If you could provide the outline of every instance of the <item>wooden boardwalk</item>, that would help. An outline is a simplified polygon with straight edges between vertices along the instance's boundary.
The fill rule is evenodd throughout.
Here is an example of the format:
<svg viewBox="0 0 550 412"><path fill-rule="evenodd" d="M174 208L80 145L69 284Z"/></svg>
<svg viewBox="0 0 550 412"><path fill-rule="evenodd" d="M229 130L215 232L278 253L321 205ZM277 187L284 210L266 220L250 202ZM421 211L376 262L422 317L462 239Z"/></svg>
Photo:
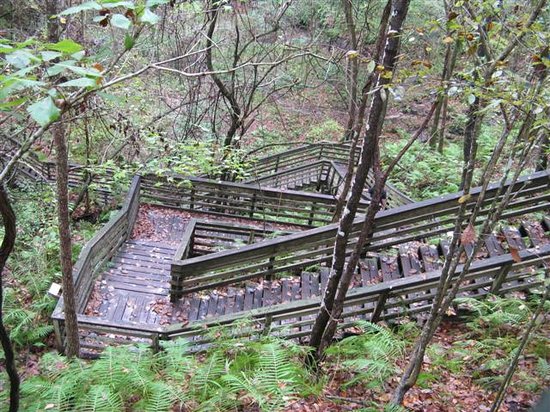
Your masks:
<svg viewBox="0 0 550 412"><path fill-rule="evenodd" d="M304 271L295 276L271 280L249 281L243 284L188 294L173 304L169 300L170 277L170 264L176 250L175 240L180 239L185 228L185 222L177 216L152 214L149 219L154 223L155 231L150 237L157 240L127 240L114 256L109 267L97 282L87 313L113 323L130 322L138 324L163 325L212 319L225 315L242 312L243 316L251 310L321 296L328 279L329 271L328 267L320 266L318 271ZM441 269L448 246L448 241L442 240L437 246L421 242L404 243L384 253L371 254L361 260L351 288L362 287ZM538 247L550 243L550 228L539 222L526 222L518 227L503 227L500 232L486 237L482 249L478 252L477 260L503 255L513 249L520 251L530 247ZM478 291L474 283L467 295L474 295L479 292L488 293L488 288ZM417 304L427 304L421 297L423 292L417 292ZM512 286L523 280L519 279L504 285ZM307 331L310 326L304 326L300 330ZM466 253L471 253L470 248L466 248ZM303 319L311 319L311 314Z"/></svg>

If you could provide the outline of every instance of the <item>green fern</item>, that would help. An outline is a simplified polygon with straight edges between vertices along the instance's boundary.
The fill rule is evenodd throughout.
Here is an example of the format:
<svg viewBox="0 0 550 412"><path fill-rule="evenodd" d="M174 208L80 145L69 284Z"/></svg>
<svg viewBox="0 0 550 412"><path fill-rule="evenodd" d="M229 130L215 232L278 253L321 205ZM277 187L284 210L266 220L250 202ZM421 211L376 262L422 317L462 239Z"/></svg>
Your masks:
<svg viewBox="0 0 550 412"><path fill-rule="evenodd" d="M114 412L122 410L123 402L121 394L114 391L112 389L109 385L96 385L91 387L87 394L83 398L76 406L75 410L86 412Z"/></svg>

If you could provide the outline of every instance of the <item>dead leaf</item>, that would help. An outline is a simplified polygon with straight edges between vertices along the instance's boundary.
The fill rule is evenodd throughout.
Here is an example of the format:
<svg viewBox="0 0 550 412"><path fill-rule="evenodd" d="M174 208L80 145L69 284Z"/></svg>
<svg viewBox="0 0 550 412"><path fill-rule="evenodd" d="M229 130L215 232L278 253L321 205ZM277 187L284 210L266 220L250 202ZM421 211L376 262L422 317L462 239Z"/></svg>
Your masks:
<svg viewBox="0 0 550 412"><path fill-rule="evenodd" d="M458 199L458 203L461 204L466 202L473 196L470 194L465 194Z"/></svg>
<svg viewBox="0 0 550 412"><path fill-rule="evenodd" d="M474 244L476 240L476 234L475 229L471 223L468 224L468 225L463 231L461 235L461 242L463 245Z"/></svg>
<svg viewBox="0 0 550 412"><path fill-rule="evenodd" d="M513 260L517 263L520 263L522 260L520 255L518 249L511 247L509 249Z"/></svg>

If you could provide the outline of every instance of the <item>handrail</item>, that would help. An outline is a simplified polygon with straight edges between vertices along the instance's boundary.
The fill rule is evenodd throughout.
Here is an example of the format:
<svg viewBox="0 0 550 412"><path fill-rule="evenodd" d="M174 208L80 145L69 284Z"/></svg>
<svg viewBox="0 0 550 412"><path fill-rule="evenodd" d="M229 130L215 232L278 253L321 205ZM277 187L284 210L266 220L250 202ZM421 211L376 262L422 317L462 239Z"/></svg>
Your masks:
<svg viewBox="0 0 550 412"><path fill-rule="evenodd" d="M120 321L114 322L92 316L78 315L79 328L102 332L150 339L155 349L159 350L159 341L180 338L192 339L197 346L212 342L207 337L203 337L211 327L226 327L241 319L251 319L255 323L248 329L239 329L240 336L250 336L268 332L274 333L283 338L293 338L310 334L308 329L299 329L312 324L321 304L322 296L312 298L263 307L224 315L214 318L162 326ZM410 276L403 278L351 289L345 297L343 317L344 322L338 324L339 328L350 326L359 315L373 322L428 311L432 305L428 301L434 297L432 290L440 279L441 269L429 272ZM550 259L550 245L518 251L519 258L508 254L473 262L468 273L459 287L459 293L478 291L474 296L486 294L489 286L493 285L504 272L506 275L505 282L521 279L529 279L516 285L503 287L496 293L503 293L535 287L543 283L531 269L548 263ZM64 314L60 312L55 315L56 330L64 320ZM453 277L459 277L463 270L463 265L459 265Z"/></svg>
<svg viewBox="0 0 550 412"><path fill-rule="evenodd" d="M340 163L346 168L349 157L350 146L342 144L315 143L303 146L287 151L260 159L255 164L256 180L264 179L282 172L289 169L289 165L294 169L298 165L307 164L313 160L321 161L324 159L336 163ZM388 195L388 207L394 207L414 202L413 200L387 182L384 187ZM374 177L372 173L369 173L368 180L369 186L372 186L374 182ZM341 173L340 168L334 167L343 180L346 174ZM360 153L360 149L356 147L355 156L358 157Z"/></svg>
<svg viewBox="0 0 550 412"><path fill-rule="evenodd" d="M144 175L142 183L142 195L150 202L182 209L200 211L223 216L246 218L269 222L300 225L308 227L325 225L330 223L336 204L335 196L329 195L264 187L259 183L251 183L247 184L231 182L223 182L203 178L178 176L160 177L153 175ZM361 209L365 210L366 204L362 204Z"/></svg>
<svg viewBox="0 0 550 412"><path fill-rule="evenodd" d="M93 287L93 282L96 275L103 270L105 263L111 259L121 245L131 236L133 227L137 218L137 214L139 209L140 195L141 177L136 175L133 179L122 207L115 216L96 233L86 244L81 251L77 260L73 267L73 278L75 290L76 304L77 313L83 313ZM63 298L60 298L52 315L53 320L63 312Z"/></svg>
<svg viewBox="0 0 550 412"><path fill-rule="evenodd" d="M204 256L173 262L171 268L172 283L171 288L171 299L176 300L185 293L201 290L212 287L231 284L258 277L263 277L268 273L287 272L323 262L328 262L332 257L332 246L339 224L332 224L326 226L242 247L236 250L228 250ZM382 246L389 246L436 235L447 232L452 226L455 214L460 205L458 201L463 193L456 193L379 212L376 217L373 237L365 249L374 250ZM531 175L522 177L511 186L515 195L502 218L550 208L550 171L542 171ZM351 237L348 243L349 253L364 222L364 215L354 220ZM483 206L489 206L501 185L494 183L487 188ZM469 205L473 205L482 189L478 187L470 191L471 196L467 201ZM483 219L488 211L481 211L479 218ZM507 181L506 188L512 184Z"/></svg>
<svg viewBox="0 0 550 412"><path fill-rule="evenodd" d="M375 321L400 316L405 312L414 313L429 310L430 305L426 304L414 309L406 309L404 303L413 304L433 298L433 294L422 294L418 297L412 298L414 292L429 290L440 280L441 269L429 272L352 289L346 295L344 307L361 307L353 312L344 311L343 318L350 318L360 315L370 315L370 321ZM163 331L163 339L170 339L200 335L211 326L219 326L228 325L239 319L249 318L266 327L279 320L290 319L299 319L317 313L323 297L319 296L313 298L284 303L220 316L213 319L196 321L186 324L175 324L165 327ZM493 284L506 267L506 273L511 273L526 267L538 266L550 260L550 244L537 248L526 249L519 251L519 260L508 254L473 262L464 280L482 280L472 285L464 281L458 291L471 291ZM273 328L286 337L295 337L296 335L285 330L292 325L283 325ZM514 289L523 289L535 286L535 283L522 283ZM459 265L453 277L458 277L463 270L463 265ZM536 276L529 269L524 276ZM314 321L310 320L297 323L303 325ZM392 313L383 311L391 308L396 311ZM255 333L262 333L256 329ZM508 275L508 280L512 275Z"/></svg>

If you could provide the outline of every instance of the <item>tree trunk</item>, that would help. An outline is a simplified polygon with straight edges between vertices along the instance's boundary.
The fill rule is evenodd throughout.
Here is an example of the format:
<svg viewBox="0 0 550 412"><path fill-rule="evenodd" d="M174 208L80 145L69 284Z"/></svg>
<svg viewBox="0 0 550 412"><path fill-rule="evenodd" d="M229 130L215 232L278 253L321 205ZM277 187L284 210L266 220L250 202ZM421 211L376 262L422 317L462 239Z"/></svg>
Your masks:
<svg viewBox="0 0 550 412"><path fill-rule="evenodd" d="M16 235L16 216L11 206L9 197L3 185L0 182L0 214L2 218L4 227L4 235L2 243L0 246L0 340L4 354L6 371L8 375L10 384L10 399L9 412L17 412L19 403L19 390L20 382L15 363L15 358L13 348L10 341L8 333L3 322L3 271L6 265L8 258L12 251L15 243Z"/></svg>
<svg viewBox="0 0 550 412"><path fill-rule="evenodd" d="M332 220L333 223L337 222L340 218L350 190L353 179L354 173L356 148L359 141L359 137L363 129L366 110L375 74L375 72L369 74L368 78L363 88L360 104L358 110L354 115L353 124L353 132L351 138L352 143L351 145L349 158L347 166L347 172L344 178L343 187L342 191L339 195ZM385 42L387 27L389 20L392 0L388 0L382 14L379 26L379 32L374 55L372 60L378 64L384 49L383 48Z"/></svg>
<svg viewBox="0 0 550 412"><path fill-rule="evenodd" d="M57 186L58 218L60 245L60 258L61 266L64 309L66 332L66 343L65 354L69 357L79 356L79 338L74 290L74 284L72 272L72 244L70 226L68 188L68 157L64 125L60 121L51 127L56 151Z"/></svg>
<svg viewBox="0 0 550 412"><path fill-rule="evenodd" d="M332 265L329 277L319 312L313 326L309 344L315 349L317 360L322 354L321 342L333 308L333 304L344 269L346 257L346 249L349 237L368 174L373 165L378 151L379 139L384 121L387 105L388 92L384 89L392 80L400 45L400 35L403 23L408 12L409 0L398 0L393 3L390 22L382 62L384 69L376 75L375 91L371 105L366 131L362 146L361 153L356 173L344 213L340 219L337 234L334 245Z"/></svg>

